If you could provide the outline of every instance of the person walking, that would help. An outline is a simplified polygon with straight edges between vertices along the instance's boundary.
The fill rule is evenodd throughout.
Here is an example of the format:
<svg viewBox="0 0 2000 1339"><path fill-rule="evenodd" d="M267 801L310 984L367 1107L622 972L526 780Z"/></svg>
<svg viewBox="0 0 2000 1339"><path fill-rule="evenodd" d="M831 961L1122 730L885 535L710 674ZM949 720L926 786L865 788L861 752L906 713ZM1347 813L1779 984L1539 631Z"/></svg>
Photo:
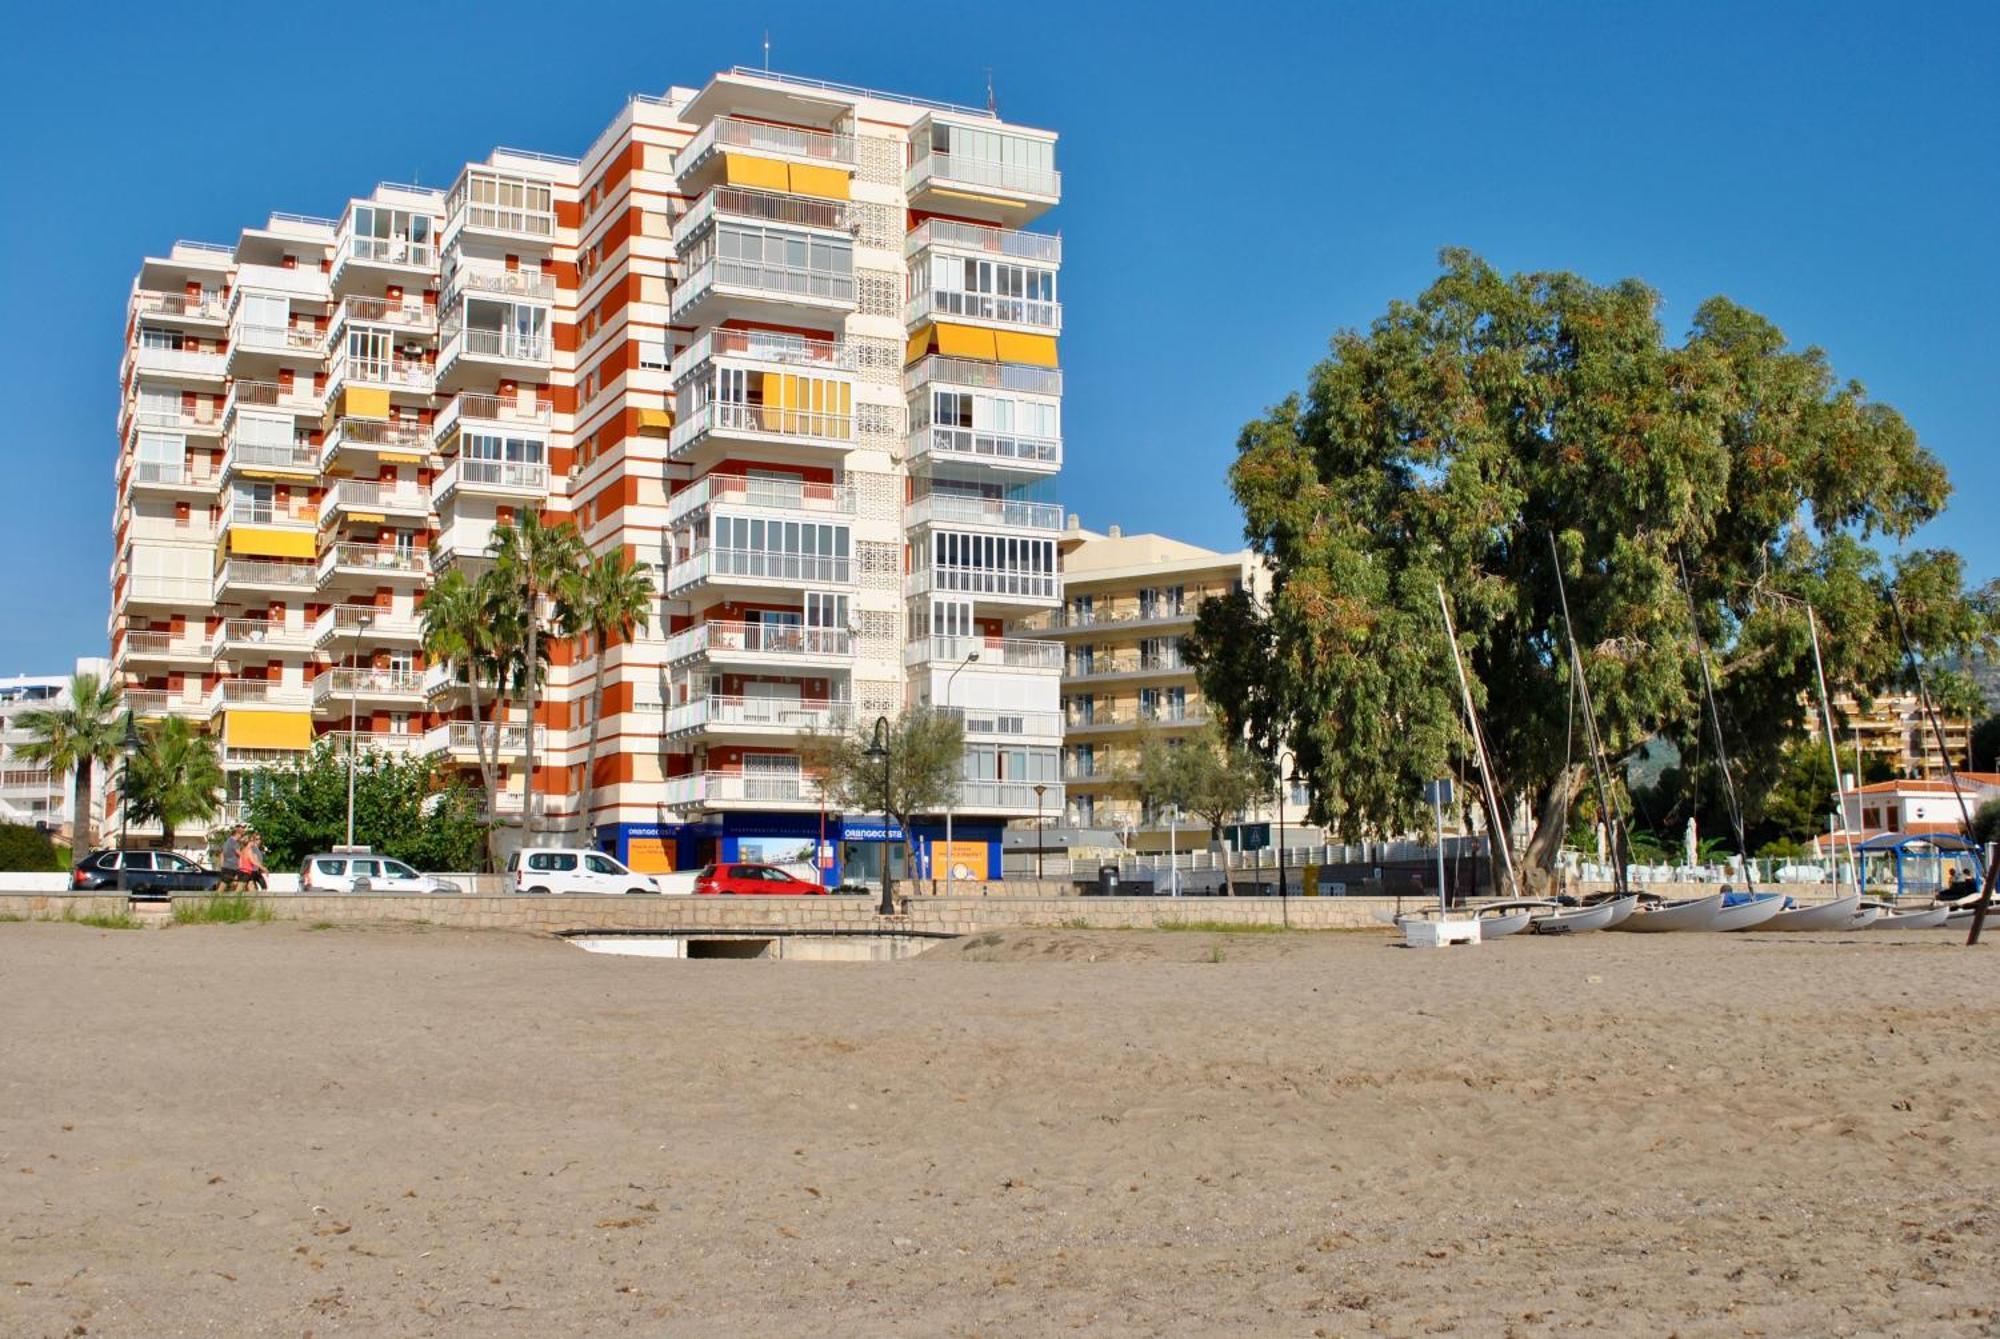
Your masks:
<svg viewBox="0 0 2000 1339"><path fill-rule="evenodd" d="M229 830L224 837L219 853L218 868L223 886L234 886L239 876L242 828L238 826Z"/></svg>
<svg viewBox="0 0 2000 1339"><path fill-rule="evenodd" d="M239 855L239 872L243 881L262 891L267 889L267 880L265 867L262 857L262 846L261 837L253 833L241 845Z"/></svg>

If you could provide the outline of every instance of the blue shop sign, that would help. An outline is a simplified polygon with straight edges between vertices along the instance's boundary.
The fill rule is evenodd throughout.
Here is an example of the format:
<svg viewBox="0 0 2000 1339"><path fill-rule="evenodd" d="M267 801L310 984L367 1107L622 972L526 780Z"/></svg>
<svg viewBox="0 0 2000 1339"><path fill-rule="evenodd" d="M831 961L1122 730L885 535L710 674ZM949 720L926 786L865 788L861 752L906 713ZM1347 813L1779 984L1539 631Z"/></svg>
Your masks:
<svg viewBox="0 0 2000 1339"><path fill-rule="evenodd" d="M900 825L880 816L850 816L842 818L841 835L845 842L902 842L906 839Z"/></svg>

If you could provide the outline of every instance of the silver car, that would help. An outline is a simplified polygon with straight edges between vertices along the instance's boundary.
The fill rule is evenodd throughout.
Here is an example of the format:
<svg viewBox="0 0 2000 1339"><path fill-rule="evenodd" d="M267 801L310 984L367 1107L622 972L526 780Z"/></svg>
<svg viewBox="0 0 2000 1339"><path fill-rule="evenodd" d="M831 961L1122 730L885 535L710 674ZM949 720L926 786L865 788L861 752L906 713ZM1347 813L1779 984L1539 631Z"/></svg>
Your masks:
<svg viewBox="0 0 2000 1339"><path fill-rule="evenodd" d="M301 871L300 886L302 892L411 894L455 894L463 891L458 884L435 876L420 873L405 863L391 858L370 854L323 854L308 857Z"/></svg>

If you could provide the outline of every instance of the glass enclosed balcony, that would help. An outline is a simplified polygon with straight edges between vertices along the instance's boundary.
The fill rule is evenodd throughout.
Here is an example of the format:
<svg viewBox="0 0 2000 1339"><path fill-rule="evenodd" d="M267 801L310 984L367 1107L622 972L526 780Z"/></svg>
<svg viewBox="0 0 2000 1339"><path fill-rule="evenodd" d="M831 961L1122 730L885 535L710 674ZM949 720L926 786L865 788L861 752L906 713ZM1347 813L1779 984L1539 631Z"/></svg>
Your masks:
<svg viewBox="0 0 2000 1339"><path fill-rule="evenodd" d="M709 474L673 495L668 504L667 522L670 527L713 506L852 517L857 506L853 486L774 477Z"/></svg>
<svg viewBox="0 0 2000 1339"><path fill-rule="evenodd" d="M1064 525L1064 512L1061 504L991 496L976 493L932 492L913 499L905 510L906 524L912 527L937 524L970 525L1011 530L1060 532Z"/></svg>
<svg viewBox="0 0 2000 1339"><path fill-rule="evenodd" d="M926 117L911 130L911 157L904 179L912 207L927 212L982 219L1015 228L1053 207L1061 196L1061 176L1054 166L1055 137L999 125L934 115Z"/></svg>
<svg viewBox="0 0 2000 1339"><path fill-rule="evenodd" d="M823 801L817 779L802 773L789 771L711 771L666 778L662 803L670 809L685 810L747 808L793 809L801 811L816 810Z"/></svg>
<svg viewBox="0 0 2000 1339"><path fill-rule="evenodd" d="M804 731L842 730L853 722L852 703L844 700L718 695L699 698L667 709L663 729L669 737L700 734L755 737L790 737Z"/></svg>
<svg viewBox="0 0 2000 1339"><path fill-rule="evenodd" d="M667 664L704 660L713 663L811 667L837 667L851 660L854 650L854 634L847 628L808 627L794 623L711 620L669 637L664 653Z"/></svg>
<svg viewBox="0 0 2000 1339"><path fill-rule="evenodd" d="M442 326L437 378L441 386L467 366L477 366L488 372L540 380L552 361L552 346L549 334L549 310L546 306L469 298L447 315Z"/></svg>

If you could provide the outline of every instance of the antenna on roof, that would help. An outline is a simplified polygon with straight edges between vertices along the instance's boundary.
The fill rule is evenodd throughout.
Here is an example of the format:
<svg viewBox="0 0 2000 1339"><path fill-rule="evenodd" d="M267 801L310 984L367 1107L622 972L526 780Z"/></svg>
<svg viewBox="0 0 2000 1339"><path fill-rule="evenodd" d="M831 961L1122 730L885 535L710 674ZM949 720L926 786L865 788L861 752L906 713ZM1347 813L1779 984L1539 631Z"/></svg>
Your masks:
<svg viewBox="0 0 2000 1339"><path fill-rule="evenodd" d="M763 69L768 73L770 69L770 54L771 46L768 29L765 29L763 37Z"/></svg>
<svg viewBox="0 0 2000 1339"><path fill-rule="evenodd" d="M986 71L987 81L987 109L990 114L997 117L997 101L995 93L992 68L988 66Z"/></svg>

